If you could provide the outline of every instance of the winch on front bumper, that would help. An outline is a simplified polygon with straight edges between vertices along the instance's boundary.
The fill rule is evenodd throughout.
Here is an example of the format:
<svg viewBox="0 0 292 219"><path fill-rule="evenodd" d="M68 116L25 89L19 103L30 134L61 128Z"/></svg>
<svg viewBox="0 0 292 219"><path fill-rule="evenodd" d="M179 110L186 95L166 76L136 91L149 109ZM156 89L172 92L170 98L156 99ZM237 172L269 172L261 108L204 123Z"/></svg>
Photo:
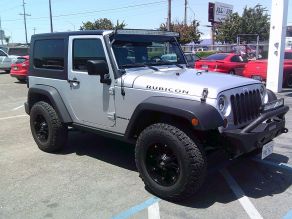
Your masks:
<svg viewBox="0 0 292 219"><path fill-rule="evenodd" d="M232 157L236 157L242 154L250 152L256 149L262 148L265 144L269 142L274 138L278 136L283 133L287 133L288 129L285 126L285 115L288 111L290 107L283 105L274 109L270 109L260 114L261 115L245 127L241 129L227 130L222 133L224 140L228 142L228 149L230 153L231 151Z"/></svg>

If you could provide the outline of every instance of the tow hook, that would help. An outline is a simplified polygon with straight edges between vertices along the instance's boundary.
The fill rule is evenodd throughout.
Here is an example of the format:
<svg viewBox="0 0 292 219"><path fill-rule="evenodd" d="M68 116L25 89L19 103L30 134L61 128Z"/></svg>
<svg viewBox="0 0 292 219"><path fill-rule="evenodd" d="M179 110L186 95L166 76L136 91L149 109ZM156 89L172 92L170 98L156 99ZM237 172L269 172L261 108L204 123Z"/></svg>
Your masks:
<svg viewBox="0 0 292 219"><path fill-rule="evenodd" d="M282 131L282 133L288 133L288 129L287 128L283 128Z"/></svg>

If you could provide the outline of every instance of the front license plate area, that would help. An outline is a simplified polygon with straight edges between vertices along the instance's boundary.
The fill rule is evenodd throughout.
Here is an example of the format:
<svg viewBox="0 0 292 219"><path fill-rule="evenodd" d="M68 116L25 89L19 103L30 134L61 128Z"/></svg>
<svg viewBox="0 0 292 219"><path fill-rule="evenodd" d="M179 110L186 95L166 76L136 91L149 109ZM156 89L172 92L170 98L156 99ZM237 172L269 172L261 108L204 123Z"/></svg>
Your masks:
<svg viewBox="0 0 292 219"><path fill-rule="evenodd" d="M274 145L274 141L272 141L268 143L263 146L262 151L261 159L265 159L265 158L273 153Z"/></svg>
<svg viewBox="0 0 292 219"><path fill-rule="evenodd" d="M208 65L202 65L202 69L208 69Z"/></svg>

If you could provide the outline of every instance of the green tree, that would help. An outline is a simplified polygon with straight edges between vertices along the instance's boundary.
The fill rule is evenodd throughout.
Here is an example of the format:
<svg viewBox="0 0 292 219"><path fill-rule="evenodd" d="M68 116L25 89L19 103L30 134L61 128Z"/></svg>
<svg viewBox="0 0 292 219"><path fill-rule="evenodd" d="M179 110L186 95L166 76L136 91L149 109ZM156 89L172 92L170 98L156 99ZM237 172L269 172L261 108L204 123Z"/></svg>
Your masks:
<svg viewBox="0 0 292 219"><path fill-rule="evenodd" d="M106 18L101 18L99 19L98 19L93 22L89 21L85 22L83 22L83 24L80 28L80 30L97 30L101 29L108 30L117 29L121 29L125 28L126 24L123 22L120 23L118 19L116 25L114 25L112 21Z"/></svg>
<svg viewBox="0 0 292 219"><path fill-rule="evenodd" d="M230 43L235 43L238 34L259 34L260 40L267 40L269 37L270 22L270 18L266 11L266 9L260 5L254 6L256 7L250 8L245 7L241 17L237 12L232 14L221 23L217 25L216 30L216 41Z"/></svg>
<svg viewBox="0 0 292 219"><path fill-rule="evenodd" d="M171 31L177 32L180 33L180 37L179 42L182 44L186 44L191 42L195 42L195 43L199 42L200 38L202 33L198 30L198 28L200 25L198 21L197 20L193 20L190 25L185 25L184 22L176 21L176 22L171 24ZM161 24L159 29L162 30L166 31L167 29L167 27L165 23Z"/></svg>

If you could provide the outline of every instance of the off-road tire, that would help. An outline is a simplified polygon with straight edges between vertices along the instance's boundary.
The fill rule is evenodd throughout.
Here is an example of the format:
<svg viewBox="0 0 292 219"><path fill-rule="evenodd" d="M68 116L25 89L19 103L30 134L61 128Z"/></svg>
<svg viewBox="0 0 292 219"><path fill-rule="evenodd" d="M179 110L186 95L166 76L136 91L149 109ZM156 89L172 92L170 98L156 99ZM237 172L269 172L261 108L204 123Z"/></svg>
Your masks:
<svg viewBox="0 0 292 219"><path fill-rule="evenodd" d="M43 151L51 153L54 152L61 150L63 146L65 146L67 139L68 134L68 130L65 124L62 124L56 112L52 106L46 102L42 101L35 103L32 108L30 114L30 124L31 130L33 137L39 148ZM37 116L42 116L45 120L47 122L48 128L48 137L46 141L44 142L40 140L37 136L36 131L34 124L36 120Z"/></svg>
<svg viewBox="0 0 292 219"><path fill-rule="evenodd" d="M203 150L183 131L175 126L163 123L157 123L150 126L143 130L137 139L135 153L135 161L138 170L147 190L164 199L172 201L178 201L189 198L191 196L201 187L205 179L207 168L207 161ZM180 171L180 175L174 185L170 186L163 186L154 181L148 173L146 166L146 156L147 150L154 142L162 142L170 145L172 150L174 151L181 166Z"/></svg>

